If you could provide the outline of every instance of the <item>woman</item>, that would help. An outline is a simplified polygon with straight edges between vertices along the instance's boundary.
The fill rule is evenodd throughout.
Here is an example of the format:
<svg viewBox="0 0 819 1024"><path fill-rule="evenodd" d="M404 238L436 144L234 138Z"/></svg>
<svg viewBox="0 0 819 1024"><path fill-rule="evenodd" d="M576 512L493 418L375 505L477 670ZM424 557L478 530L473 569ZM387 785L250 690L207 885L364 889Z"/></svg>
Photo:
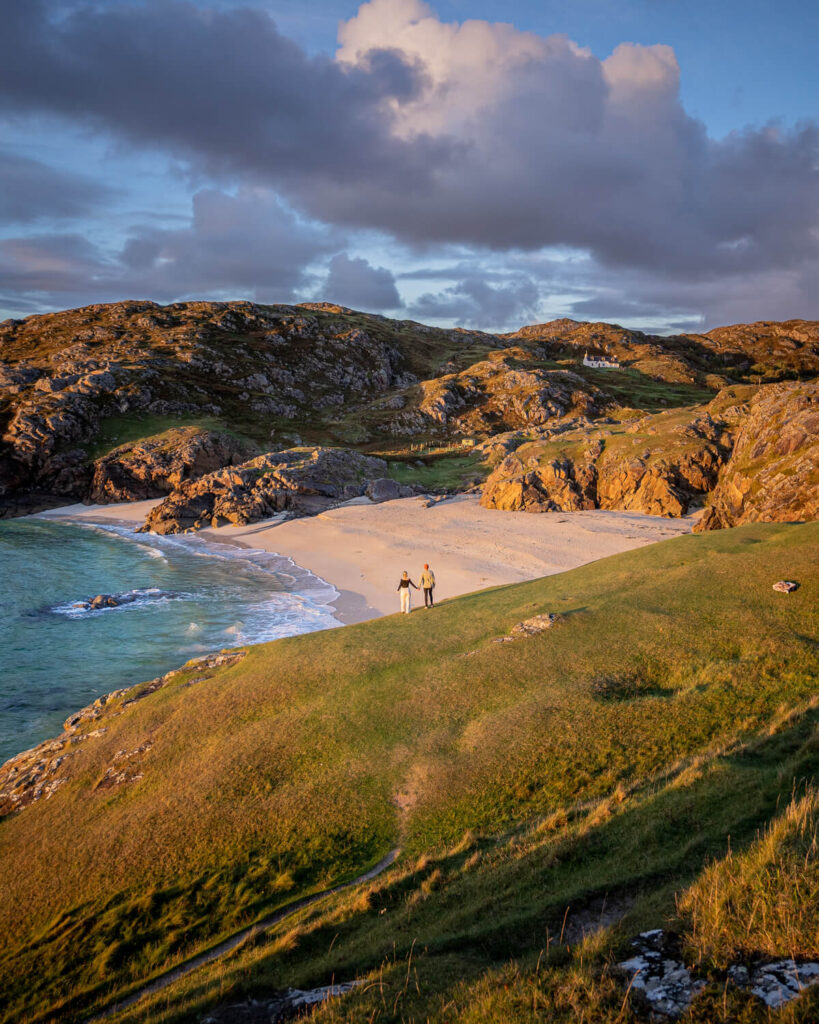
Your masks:
<svg viewBox="0 0 819 1024"><path fill-rule="evenodd" d="M411 600L410 587L419 589L409 577L406 569L402 574L397 590L400 592L401 613L410 613L411 609Z"/></svg>

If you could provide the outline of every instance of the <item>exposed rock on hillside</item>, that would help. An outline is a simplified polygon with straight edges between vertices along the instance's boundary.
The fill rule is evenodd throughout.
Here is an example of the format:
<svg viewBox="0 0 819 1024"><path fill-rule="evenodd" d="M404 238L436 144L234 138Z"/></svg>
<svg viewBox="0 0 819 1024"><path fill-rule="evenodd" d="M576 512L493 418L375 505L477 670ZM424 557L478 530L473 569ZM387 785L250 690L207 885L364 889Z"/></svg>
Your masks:
<svg viewBox="0 0 819 1024"><path fill-rule="evenodd" d="M561 421L564 417L597 415L612 398L577 374L568 370L543 369L537 365L541 354L517 347L489 352L488 358L472 365L460 372L447 372L440 376L419 382L420 394L416 408L404 411L393 422L393 433L400 434L437 428L455 434L484 434Z"/></svg>
<svg viewBox="0 0 819 1024"><path fill-rule="evenodd" d="M511 438L516 430L540 441L616 414L626 405L640 410L700 401L726 383L778 379L819 373L819 324L802 321L737 325L702 334L660 338L610 324L561 320L525 327L506 337L392 320L326 303L266 306L247 302L185 302L163 306L136 300L0 322L0 517L76 500L114 501L163 495L200 475L243 462L250 454L225 437L200 431L172 449L156 434L170 425L194 428L206 425L251 438L261 451L307 442L313 445L395 447L396 437L422 444L471 436L492 441L494 458L514 454L522 441ZM704 494L711 486L720 440L702 437L701 452L663 454L654 446L647 460L636 450L613 457L605 438L603 456L546 449L536 465L506 466L493 507L631 507L678 515L692 494ZM581 365L584 351L618 356L623 371L589 370ZM145 437L94 462L93 453L143 431Z"/></svg>
<svg viewBox="0 0 819 1024"><path fill-rule="evenodd" d="M0 766L0 817L20 810L41 799L49 799L55 791L71 779L76 755L86 741L96 739L107 733L107 721L140 700L178 678L185 668L207 673L190 682L201 682L210 677L212 670L230 666L242 659L248 652L241 650L214 653L191 661L184 667L133 687L120 689L104 695L66 719L61 734L13 757ZM120 751L115 754L97 788L105 788L137 781L141 778L140 761L151 745L150 741L131 751Z"/></svg>
<svg viewBox="0 0 819 1024"><path fill-rule="evenodd" d="M120 446L94 462L89 497L95 503L134 501L160 497L180 487L184 481L196 479L219 468L243 463L251 453L248 445L227 434L194 427L183 427Z"/></svg>
<svg viewBox="0 0 819 1024"><path fill-rule="evenodd" d="M387 465L383 460L362 455L354 450L320 448L296 449L266 454L234 468L226 468L185 483L151 511L142 530L165 534L230 523L245 524L285 511L303 515L315 514L343 501L363 494L370 480L386 477Z"/></svg>
<svg viewBox="0 0 819 1024"><path fill-rule="evenodd" d="M709 507L695 529L709 530L756 521L782 521L813 520L819 517L819 386L815 382L763 386L752 398L738 430L732 456L722 470Z"/></svg>
<svg viewBox="0 0 819 1024"><path fill-rule="evenodd" d="M786 374L808 376L819 374L819 324L809 321L761 322L717 328L704 334L687 334L661 338L607 323L586 323L564 318L546 323L526 326L505 338L546 343L555 351L571 352L581 349L617 357L623 365L629 365L651 376L659 376L669 381L709 383L709 375L717 385L727 375L732 377L754 374L776 378Z"/></svg>
<svg viewBox="0 0 819 1024"><path fill-rule="evenodd" d="M511 449L485 482L481 502L484 507L518 511L574 511L598 508L633 510L661 516L679 516L685 514L693 500L709 491L716 482L718 471L730 448L730 425L706 414L688 423L676 421L680 416L666 413L636 421L629 427L619 423L619 434L605 427L591 434L587 426L559 435L550 432L541 440L509 439Z"/></svg>
<svg viewBox="0 0 819 1024"><path fill-rule="evenodd" d="M225 423L266 443L304 423L315 429L391 390L409 387L459 345L491 345L495 337L438 329L330 307L263 306L247 302L185 302L162 307L150 302L120 302L0 323L0 498L36 490L60 493L72 498L86 498L92 475L86 450L111 417L220 417Z"/></svg>

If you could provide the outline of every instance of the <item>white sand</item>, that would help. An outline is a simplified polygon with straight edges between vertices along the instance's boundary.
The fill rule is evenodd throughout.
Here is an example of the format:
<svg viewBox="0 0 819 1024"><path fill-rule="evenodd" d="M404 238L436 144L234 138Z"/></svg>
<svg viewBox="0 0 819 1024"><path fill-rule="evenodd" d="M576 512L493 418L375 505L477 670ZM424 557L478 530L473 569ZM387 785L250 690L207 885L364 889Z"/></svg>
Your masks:
<svg viewBox="0 0 819 1024"><path fill-rule="evenodd" d="M288 556L296 563L332 584L341 595L335 605L336 615L345 624L398 611L397 583L405 568L416 583L424 562L429 563L436 575L436 601L496 585L522 581L567 570L600 558L691 531L699 511L681 519L664 519L632 512L594 511L568 513L514 513L480 508L477 496L461 495L425 508L423 498L409 498L378 504L351 503L314 517L283 522L274 519L243 526L203 530L200 535ZM141 523L156 501L101 506L71 505L40 516L97 520L104 519ZM412 592L415 607L420 595Z"/></svg>

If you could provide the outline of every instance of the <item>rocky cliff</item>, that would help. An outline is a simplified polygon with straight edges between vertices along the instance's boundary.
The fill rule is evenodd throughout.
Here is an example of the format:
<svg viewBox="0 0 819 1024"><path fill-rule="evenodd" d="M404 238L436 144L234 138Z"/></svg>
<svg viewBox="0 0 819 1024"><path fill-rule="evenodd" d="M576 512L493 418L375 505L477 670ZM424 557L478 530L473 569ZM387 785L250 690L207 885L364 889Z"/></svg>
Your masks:
<svg viewBox="0 0 819 1024"><path fill-rule="evenodd" d="M630 510L665 516L682 516L715 485L719 469L730 450L732 438L730 422L713 418L708 410L701 410L694 416L690 410L658 414L629 421L610 420L607 426L571 425L569 430L555 434L552 430L539 439L511 438L507 443L513 449L503 456L485 483L481 499L483 507L534 512L601 508Z"/></svg>
<svg viewBox="0 0 819 1024"><path fill-rule="evenodd" d="M760 389L749 401L739 426L731 455L722 468L708 508L695 530L711 530L756 521L773 522L819 519L819 386L815 382L766 386Z"/></svg>
<svg viewBox="0 0 819 1024"><path fill-rule="evenodd" d="M195 427L180 427L161 434L119 446L95 461L89 469L91 477L87 496L95 503L123 502L161 497L177 489L187 480L195 480L219 468L243 463L251 453L248 444L228 434Z"/></svg>

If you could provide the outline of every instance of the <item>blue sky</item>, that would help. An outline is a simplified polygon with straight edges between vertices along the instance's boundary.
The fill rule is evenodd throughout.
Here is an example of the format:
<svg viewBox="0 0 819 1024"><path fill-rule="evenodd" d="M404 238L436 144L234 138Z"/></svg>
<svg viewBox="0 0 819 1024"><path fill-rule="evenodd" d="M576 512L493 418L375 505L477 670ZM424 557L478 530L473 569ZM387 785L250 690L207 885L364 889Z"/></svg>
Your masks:
<svg viewBox="0 0 819 1024"><path fill-rule="evenodd" d="M194 297L295 301L319 298L430 322L502 329L565 315L661 330L694 330L742 320L819 316L819 73L811 47L819 36L819 6L793 2L673 0L432 0L309 0L92 2L9 0L0 45L0 317L136 296L165 301Z"/></svg>

